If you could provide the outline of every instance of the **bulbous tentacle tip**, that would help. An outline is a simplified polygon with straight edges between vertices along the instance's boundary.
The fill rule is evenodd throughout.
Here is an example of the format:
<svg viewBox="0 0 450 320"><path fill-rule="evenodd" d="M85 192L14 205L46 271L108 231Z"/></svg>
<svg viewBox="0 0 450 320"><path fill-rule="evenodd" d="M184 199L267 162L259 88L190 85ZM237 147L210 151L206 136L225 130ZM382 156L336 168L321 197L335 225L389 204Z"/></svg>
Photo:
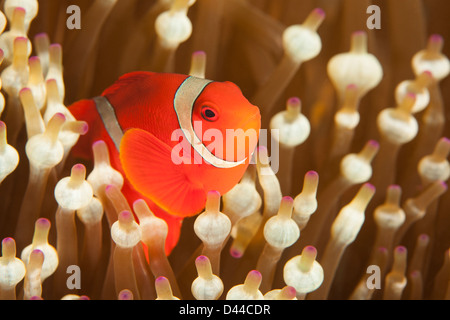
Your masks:
<svg viewBox="0 0 450 320"><path fill-rule="evenodd" d="M350 51L356 53L363 54L367 53L367 33L364 31L356 31L352 33L351 38L351 46Z"/></svg>
<svg viewBox="0 0 450 320"><path fill-rule="evenodd" d="M325 18L326 15L324 10L321 8L314 8L308 16L302 25L303 26L309 28L314 31L317 30Z"/></svg>
<svg viewBox="0 0 450 320"><path fill-rule="evenodd" d="M315 8L313 11L315 14L324 18L326 15L325 11L321 8Z"/></svg>
<svg viewBox="0 0 450 320"><path fill-rule="evenodd" d="M88 133L89 131L89 126L87 122L86 122L82 123L82 124L80 128L80 132L79 130L80 135L84 135Z"/></svg>
<svg viewBox="0 0 450 320"><path fill-rule="evenodd" d="M118 296L118 300L134 300L134 297L132 291L128 290L129 289L125 289L121 291L120 292Z"/></svg>
<svg viewBox="0 0 450 320"><path fill-rule="evenodd" d="M46 218L39 218L36 222L36 226L43 229L44 228L49 229L51 226L51 221Z"/></svg>
<svg viewBox="0 0 450 320"><path fill-rule="evenodd" d="M105 141L101 140L96 140L98 141L93 142L92 147L95 148L102 148L106 147L106 145Z"/></svg>
<svg viewBox="0 0 450 320"><path fill-rule="evenodd" d="M244 285L249 287L257 289L260 285L262 280L262 273L257 270L251 270L247 275L246 279L245 280Z"/></svg>
<svg viewBox="0 0 450 320"><path fill-rule="evenodd" d="M290 196L284 196L282 199L282 204L284 204L288 206L293 205L293 201L294 201L292 197Z"/></svg>
<svg viewBox="0 0 450 320"><path fill-rule="evenodd" d="M15 7L14 10L14 14L16 15L25 16L26 12L26 10L24 8L20 7Z"/></svg>
<svg viewBox="0 0 450 320"><path fill-rule="evenodd" d="M41 32L37 33L34 37L34 39L48 39L48 34L45 32Z"/></svg>
<svg viewBox="0 0 450 320"><path fill-rule="evenodd" d="M443 45L444 41L443 37L439 34L431 34L428 41L428 45L427 49L431 51L436 53L440 53L442 50Z"/></svg>
<svg viewBox="0 0 450 320"><path fill-rule="evenodd" d="M244 253L240 250L236 248L232 248L234 247L230 248L230 254L232 257L237 259L242 258L243 254Z"/></svg>
<svg viewBox="0 0 450 320"><path fill-rule="evenodd" d="M76 164L72 167L71 172L71 177L74 181L81 182L85 180L86 174L86 167L82 164Z"/></svg>
<svg viewBox="0 0 450 320"><path fill-rule="evenodd" d="M299 97L290 97L287 102L289 104L287 105L296 106L300 107L301 103L301 101Z"/></svg>
<svg viewBox="0 0 450 320"><path fill-rule="evenodd" d="M119 213L118 219L121 224L127 225L135 221L134 218L133 214L129 211L123 211Z"/></svg>
<svg viewBox="0 0 450 320"><path fill-rule="evenodd" d="M304 175L309 179L317 179L318 181L319 176L318 172L314 171L315 170L311 170L309 171Z"/></svg>
<svg viewBox="0 0 450 320"><path fill-rule="evenodd" d="M208 261L209 261L208 257L204 256L205 255L201 255L196 258L196 262L200 263L204 263Z"/></svg>
<svg viewBox="0 0 450 320"><path fill-rule="evenodd" d="M11 237L7 237L2 240L2 253L3 257L9 257L7 258L15 257L16 251L16 244L15 240Z"/></svg>

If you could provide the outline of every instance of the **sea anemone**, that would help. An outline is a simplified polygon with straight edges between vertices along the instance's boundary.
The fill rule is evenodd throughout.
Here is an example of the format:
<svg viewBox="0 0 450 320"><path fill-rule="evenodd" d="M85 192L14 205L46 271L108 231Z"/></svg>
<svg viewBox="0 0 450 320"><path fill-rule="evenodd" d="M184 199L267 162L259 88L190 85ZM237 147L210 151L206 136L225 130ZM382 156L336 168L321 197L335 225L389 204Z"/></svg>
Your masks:
<svg viewBox="0 0 450 320"><path fill-rule="evenodd" d="M450 144L446 104L450 103L450 65L443 39L449 39L448 0L385 1L378 7L381 20L376 28L368 23L371 1L159 0L0 1L0 86L0 237L3 241L0 262L0 299L225 300L229 299L286 300L321 299L388 300L450 299L450 198L447 191ZM210 189L203 213L183 220L179 242L167 257L166 252L167 222L154 214L143 198L129 204L121 190L125 179L111 164L107 144L100 140L91 145L92 162L73 158L71 151L81 136L89 133L87 122L76 120L67 106L81 99L94 98L123 74L135 70L181 73L214 80L235 82L250 101L261 109L262 129L271 135L256 148L253 161L238 184L225 194Z"/></svg>

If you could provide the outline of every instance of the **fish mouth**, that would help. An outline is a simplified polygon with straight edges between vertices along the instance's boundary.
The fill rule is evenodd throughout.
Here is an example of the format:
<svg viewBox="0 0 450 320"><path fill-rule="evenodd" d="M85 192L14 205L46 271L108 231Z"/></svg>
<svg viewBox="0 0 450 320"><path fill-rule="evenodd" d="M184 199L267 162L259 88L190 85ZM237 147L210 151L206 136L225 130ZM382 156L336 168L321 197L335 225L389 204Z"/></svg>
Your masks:
<svg viewBox="0 0 450 320"><path fill-rule="evenodd" d="M245 156L238 151L236 155L236 151L231 155L227 154L226 159L230 161L234 161L243 160L249 161L258 143L260 133L261 123L261 116L258 109L258 112L256 112L248 118L241 122L236 128L234 132L237 144L243 143L245 147L240 151L245 153Z"/></svg>
<svg viewBox="0 0 450 320"><path fill-rule="evenodd" d="M238 128L242 128L245 131L249 129L259 130L261 127L261 115L259 111L259 110L256 112L251 116L245 120L240 124L239 124Z"/></svg>
<svg viewBox="0 0 450 320"><path fill-rule="evenodd" d="M259 138L261 122L261 117L259 110L248 117L243 119L233 128L227 128L224 133L222 131L218 141L222 141L218 144L210 141L208 142L203 139L205 132L204 132L200 141L213 156L223 161L226 161L232 163L240 164L247 161L251 157L258 142ZM233 142L229 144L232 140Z"/></svg>

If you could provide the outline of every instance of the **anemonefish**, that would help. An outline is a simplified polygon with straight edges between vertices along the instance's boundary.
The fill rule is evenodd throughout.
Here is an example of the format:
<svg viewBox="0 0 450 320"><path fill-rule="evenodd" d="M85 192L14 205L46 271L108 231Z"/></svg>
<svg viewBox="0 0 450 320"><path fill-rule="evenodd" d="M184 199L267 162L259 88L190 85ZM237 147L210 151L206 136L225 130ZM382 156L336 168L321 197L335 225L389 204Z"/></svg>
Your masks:
<svg viewBox="0 0 450 320"><path fill-rule="evenodd" d="M224 194L239 182L249 164L258 139L261 122L259 109L245 98L238 86L230 82L218 82L180 74L141 72L132 72L121 77L98 97L92 99L78 101L68 108L77 119L87 121L90 133L80 138L72 153L77 157L92 158L92 144L99 140L105 141L109 149L112 166L123 174L125 182L122 191L130 204L139 199L144 199L154 213L168 222L169 232L166 242L166 253L169 254L178 241L183 218L198 214L203 210L208 192L214 190Z"/></svg>

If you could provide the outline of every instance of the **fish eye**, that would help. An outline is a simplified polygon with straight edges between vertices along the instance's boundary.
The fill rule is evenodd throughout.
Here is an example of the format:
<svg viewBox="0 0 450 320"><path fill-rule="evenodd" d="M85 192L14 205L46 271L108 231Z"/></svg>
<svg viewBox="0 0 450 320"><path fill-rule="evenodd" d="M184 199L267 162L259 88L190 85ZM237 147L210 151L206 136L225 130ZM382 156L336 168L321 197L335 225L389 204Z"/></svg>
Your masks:
<svg viewBox="0 0 450 320"><path fill-rule="evenodd" d="M206 106L202 106L201 113L202 117L206 120L212 122L212 121L216 121L218 119L218 115L217 111L212 108L213 107L208 106L204 105Z"/></svg>

